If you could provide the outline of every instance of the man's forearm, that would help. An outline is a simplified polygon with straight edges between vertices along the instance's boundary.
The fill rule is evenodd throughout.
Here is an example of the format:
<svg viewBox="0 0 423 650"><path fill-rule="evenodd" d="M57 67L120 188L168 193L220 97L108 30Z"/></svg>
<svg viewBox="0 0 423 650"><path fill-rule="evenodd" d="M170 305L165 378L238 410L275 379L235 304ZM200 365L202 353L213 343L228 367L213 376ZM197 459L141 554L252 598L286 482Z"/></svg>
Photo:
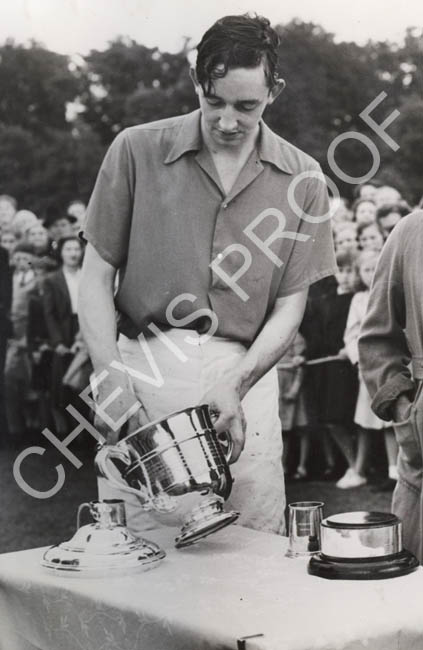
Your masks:
<svg viewBox="0 0 423 650"><path fill-rule="evenodd" d="M238 367L232 371L228 377L229 382L234 383L242 399L248 391L269 369L273 367L285 352L293 340L301 322L304 313L308 291L306 290L299 293L277 300L275 307L258 336L245 355Z"/></svg>

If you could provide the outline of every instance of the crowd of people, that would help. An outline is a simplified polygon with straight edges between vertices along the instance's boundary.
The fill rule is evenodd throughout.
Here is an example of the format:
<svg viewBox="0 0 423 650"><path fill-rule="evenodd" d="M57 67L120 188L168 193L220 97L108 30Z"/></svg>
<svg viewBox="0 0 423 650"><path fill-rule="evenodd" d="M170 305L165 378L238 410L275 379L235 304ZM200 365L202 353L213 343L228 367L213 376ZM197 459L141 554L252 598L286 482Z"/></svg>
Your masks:
<svg viewBox="0 0 423 650"><path fill-rule="evenodd" d="M84 246L78 234L85 212L85 204L77 199L62 211L54 206L49 207L42 219L27 209L17 210L17 203L13 196L0 195L0 243L2 255L0 310L1 330L1 442L3 446L18 446L48 426L58 435L64 437L69 428L70 417L65 409L75 398L82 376L89 377L89 365L88 356L79 331L77 312L77 300Z"/></svg>
<svg viewBox="0 0 423 650"><path fill-rule="evenodd" d="M366 313L370 286L382 247L393 228L412 209L396 188L373 181L357 187L355 201L350 207L344 199L332 200L332 225L338 270L337 275L311 286L304 319L299 332L291 347L278 364L280 388L280 411L284 440L284 472L293 480L305 480L316 475L316 457L320 473L326 480L336 480L336 488L349 489L366 484L374 474L381 480L376 482L375 489L392 490L398 477L396 465L398 450L393 429L390 423L378 418L372 410L370 397L360 373L358 347L360 327ZM380 456L385 459L381 467Z"/></svg>
<svg viewBox="0 0 423 650"><path fill-rule="evenodd" d="M357 197L351 207L345 199L332 199L332 228L339 273L312 285L303 322L293 344L278 364L280 392L280 412L284 441L283 461L285 474L294 481L317 477L315 458L319 458L320 472L326 480L336 480L337 488L346 489L364 485L372 468L372 442L382 436L386 453L386 479L380 489L392 489L397 477L396 461L397 447L392 427L373 413L370 398L358 368L358 335L366 310L372 276L385 241L392 229L411 209L396 188L371 181L357 188ZM87 351L79 330L77 311L77 299L84 245L78 235L85 213L85 203L75 200L63 211L51 205L42 220L29 210L17 210L17 202L13 197L4 194L0 198L0 247L6 252L1 291L2 445L18 446L30 435L36 435L46 426L53 427L56 435L64 437L72 425L66 408L88 381L91 368Z"/></svg>

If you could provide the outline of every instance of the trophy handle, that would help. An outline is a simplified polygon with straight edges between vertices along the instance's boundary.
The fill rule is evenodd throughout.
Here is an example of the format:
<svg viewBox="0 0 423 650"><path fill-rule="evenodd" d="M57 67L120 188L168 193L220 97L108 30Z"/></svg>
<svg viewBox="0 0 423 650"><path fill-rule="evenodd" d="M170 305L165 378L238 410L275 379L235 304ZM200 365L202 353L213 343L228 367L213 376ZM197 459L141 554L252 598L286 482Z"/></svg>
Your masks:
<svg viewBox="0 0 423 650"><path fill-rule="evenodd" d="M228 464L231 462L232 455L233 451L233 442L229 431L225 431L218 435L218 441L222 449L224 455Z"/></svg>
<svg viewBox="0 0 423 650"><path fill-rule="evenodd" d="M107 479L112 486L128 493L134 494L140 499L143 510L149 510L153 509L153 504L148 492L145 488L139 489L132 488L125 483L114 476L111 471L110 466L111 459L116 459L120 461L129 468L131 461L130 457L126 450L117 446L109 445L101 445L95 457L94 462L97 476Z"/></svg>

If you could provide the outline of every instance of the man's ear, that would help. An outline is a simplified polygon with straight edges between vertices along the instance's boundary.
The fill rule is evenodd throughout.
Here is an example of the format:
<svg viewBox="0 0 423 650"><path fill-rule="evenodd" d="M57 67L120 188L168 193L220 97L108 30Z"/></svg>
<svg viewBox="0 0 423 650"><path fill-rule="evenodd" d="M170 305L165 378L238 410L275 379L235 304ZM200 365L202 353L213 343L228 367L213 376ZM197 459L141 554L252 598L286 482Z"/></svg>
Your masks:
<svg viewBox="0 0 423 650"><path fill-rule="evenodd" d="M190 70L189 74L194 86L195 91L197 94L199 93L200 85L198 81L196 71L194 67L190 67Z"/></svg>
<svg viewBox="0 0 423 650"><path fill-rule="evenodd" d="M286 85L286 83L284 79L279 78L276 83L272 88L270 91L270 99L269 104L273 103L273 102L279 95L282 92Z"/></svg>

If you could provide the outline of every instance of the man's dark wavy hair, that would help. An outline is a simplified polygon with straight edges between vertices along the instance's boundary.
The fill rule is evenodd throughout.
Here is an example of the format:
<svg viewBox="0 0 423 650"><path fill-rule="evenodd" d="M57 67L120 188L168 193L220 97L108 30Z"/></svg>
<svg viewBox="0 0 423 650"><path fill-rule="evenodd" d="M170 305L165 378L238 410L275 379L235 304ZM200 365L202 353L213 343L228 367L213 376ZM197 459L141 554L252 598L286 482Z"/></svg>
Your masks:
<svg viewBox="0 0 423 650"><path fill-rule="evenodd" d="M271 26L269 20L258 15L252 16L246 14L242 15L226 16L220 19L207 30L197 48L197 54L196 72L198 81L206 95L210 93L214 80L225 76L230 68L253 68L259 66L263 60L267 83L270 89L275 85L278 78L277 64L278 56L279 36Z"/></svg>

